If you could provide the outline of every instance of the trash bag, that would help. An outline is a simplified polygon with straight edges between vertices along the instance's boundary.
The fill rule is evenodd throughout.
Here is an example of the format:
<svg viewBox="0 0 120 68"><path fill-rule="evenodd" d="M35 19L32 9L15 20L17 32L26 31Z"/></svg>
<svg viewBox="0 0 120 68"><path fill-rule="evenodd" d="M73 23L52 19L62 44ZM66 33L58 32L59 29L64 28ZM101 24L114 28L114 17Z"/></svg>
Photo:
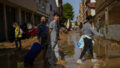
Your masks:
<svg viewBox="0 0 120 68"><path fill-rule="evenodd" d="M24 62L27 63L33 64L34 61L37 56L38 56L42 49L43 45L40 44L36 42L32 45L32 47L24 56Z"/></svg>
<svg viewBox="0 0 120 68"><path fill-rule="evenodd" d="M94 44L96 40L91 38L92 37L90 37L86 35L82 35L78 43L77 42L77 46L80 48L83 48L84 46L84 38L92 39L92 43Z"/></svg>
<svg viewBox="0 0 120 68"><path fill-rule="evenodd" d="M81 37L78 43L77 42L77 46L80 48L83 48L84 46L84 40L85 36L84 35L82 36Z"/></svg>

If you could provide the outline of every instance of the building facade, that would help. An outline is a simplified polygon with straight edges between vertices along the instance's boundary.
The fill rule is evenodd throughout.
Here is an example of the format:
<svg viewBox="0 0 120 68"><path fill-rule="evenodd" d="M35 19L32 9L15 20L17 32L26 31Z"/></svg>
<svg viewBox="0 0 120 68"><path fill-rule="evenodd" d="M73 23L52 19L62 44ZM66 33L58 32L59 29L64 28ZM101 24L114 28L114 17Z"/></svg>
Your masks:
<svg viewBox="0 0 120 68"><path fill-rule="evenodd" d="M82 13L83 23L85 21L87 16L88 16L88 10L87 12L88 8L86 4L86 1L88 0L82 0L82 9L83 15Z"/></svg>
<svg viewBox="0 0 120 68"><path fill-rule="evenodd" d="M58 0L58 9L59 7L58 11L59 9L60 21L60 26L64 26L63 17L63 11L62 2L63 4L62 0Z"/></svg>
<svg viewBox="0 0 120 68"><path fill-rule="evenodd" d="M82 24L84 22L83 17L83 13L84 15L83 10L82 3L80 3L80 8L78 17L77 18L77 22L79 26L81 22Z"/></svg>
<svg viewBox="0 0 120 68"><path fill-rule="evenodd" d="M34 26L38 26L36 25L40 24L40 20L41 16L45 16L45 17L49 18L50 21L52 17L55 12L58 12L58 8L57 8L55 0L28 0L30 1L24 0L0 0L0 13L1 11L0 18L0 41L10 40L8 39L10 39L10 35L9 37L11 31L12 25L15 21L16 22L20 25L27 24L32 24Z"/></svg>
<svg viewBox="0 0 120 68"><path fill-rule="evenodd" d="M119 15L120 9L120 0L82 0L82 5L80 5L80 15L78 17L78 21L83 22L84 22L86 17L88 16L86 15L92 15L94 19L94 24L93 24L94 26L97 30L98 31L104 34L107 39L111 39L113 40L120 41L120 30L119 32L120 26L120 13Z"/></svg>
<svg viewBox="0 0 120 68"><path fill-rule="evenodd" d="M120 30L119 32L120 26L120 12L119 14L120 10L120 1L118 0L96 0L96 15L94 19L96 22L99 20L100 17L100 19L99 23L98 23L95 24L100 26L100 31L103 32L106 37L106 38L114 40L120 41Z"/></svg>
<svg viewBox="0 0 120 68"><path fill-rule="evenodd" d="M49 24L53 19L54 13L59 13L59 9L58 8L55 0L47 0L49 1L48 6L48 7L50 11L50 16L48 20Z"/></svg>
<svg viewBox="0 0 120 68"><path fill-rule="evenodd" d="M80 24L80 22L84 23L86 19L87 16L90 15L95 16L96 12L95 11L95 4L96 0L82 0L82 2L80 4L80 8L79 15L77 20Z"/></svg>

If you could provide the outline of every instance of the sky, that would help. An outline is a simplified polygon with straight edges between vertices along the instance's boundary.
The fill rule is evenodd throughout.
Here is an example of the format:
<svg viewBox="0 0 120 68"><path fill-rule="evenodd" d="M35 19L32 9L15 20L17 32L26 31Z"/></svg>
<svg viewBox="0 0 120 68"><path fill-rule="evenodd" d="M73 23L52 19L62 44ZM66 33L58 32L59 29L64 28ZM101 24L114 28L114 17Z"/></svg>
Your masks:
<svg viewBox="0 0 120 68"><path fill-rule="evenodd" d="M73 21L75 21L77 16L78 16L79 12L80 4L81 0L63 0L63 4L67 3L67 2L71 4L73 6L74 16Z"/></svg>

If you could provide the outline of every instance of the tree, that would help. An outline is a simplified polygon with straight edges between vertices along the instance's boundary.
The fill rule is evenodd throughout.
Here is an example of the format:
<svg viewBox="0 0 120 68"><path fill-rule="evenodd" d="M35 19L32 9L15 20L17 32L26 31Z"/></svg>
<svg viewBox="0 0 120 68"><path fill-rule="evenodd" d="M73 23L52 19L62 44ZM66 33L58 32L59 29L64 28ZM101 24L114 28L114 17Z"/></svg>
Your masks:
<svg viewBox="0 0 120 68"><path fill-rule="evenodd" d="M70 19L71 21L73 19L74 15L73 16L74 11L73 13L73 8L71 4L67 3L63 5L63 18L66 20Z"/></svg>
<svg viewBox="0 0 120 68"><path fill-rule="evenodd" d="M76 20L75 22L75 26L79 25L78 24Z"/></svg>

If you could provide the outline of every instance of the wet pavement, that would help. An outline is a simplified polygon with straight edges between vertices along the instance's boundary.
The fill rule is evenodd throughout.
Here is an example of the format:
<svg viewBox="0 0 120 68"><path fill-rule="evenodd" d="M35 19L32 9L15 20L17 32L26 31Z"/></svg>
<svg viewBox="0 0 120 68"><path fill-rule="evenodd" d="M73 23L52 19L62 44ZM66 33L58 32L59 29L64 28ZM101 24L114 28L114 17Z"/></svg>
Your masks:
<svg viewBox="0 0 120 68"><path fill-rule="evenodd" d="M44 59L44 58L42 54L38 55L34 63L34 66L33 67L29 66L30 67L24 67L24 65L23 58L26 53L29 49L15 50L17 49L11 48L3 48L5 49L1 48L0 51L0 68L120 68L120 47L119 43L114 42L113 44L111 41L112 40L99 40L99 38L96 40L98 40L94 46L94 57L96 61L97 62L91 62L91 60L86 58L90 56L88 54L84 56L85 61L81 64L77 64L76 62L79 58L82 50L77 47L76 45L79 40L80 36L79 32L75 31L73 32L71 33L73 34L63 36L65 37L63 41L62 37L59 44L60 44L61 55L66 62L68 63L64 65L64 66L52 64L50 65L47 61L47 59Z"/></svg>
<svg viewBox="0 0 120 68"><path fill-rule="evenodd" d="M89 57L88 53L86 56L85 54L84 61L82 64L77 64L76 62L79 58L82 50L76 46L77 42L79 41L80 35L76 30L72 35L68 36L70 37L70 44L72 44L74 48L74 54L72 56L68 57L66 55L65 60L67 61L67 65L66 63L65 68L120 68L120 44L116 42L114 42L111 40L102 39L98 38L97 41L98 42L94 42L97 44L94 44L94 57L93 61L90 59L88 59Z"/></svg>

